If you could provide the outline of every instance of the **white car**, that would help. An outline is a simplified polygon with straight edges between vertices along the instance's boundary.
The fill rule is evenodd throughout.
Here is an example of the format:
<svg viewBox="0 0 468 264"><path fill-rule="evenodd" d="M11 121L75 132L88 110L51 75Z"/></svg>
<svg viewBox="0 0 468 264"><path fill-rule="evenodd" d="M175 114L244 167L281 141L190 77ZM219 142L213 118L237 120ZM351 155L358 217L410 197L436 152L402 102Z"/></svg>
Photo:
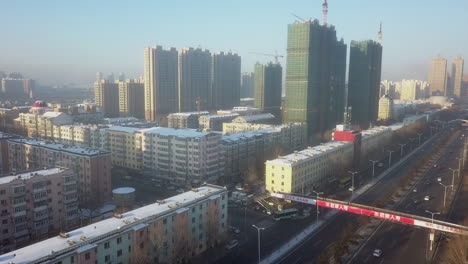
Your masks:
<svg viewBox="0 0 468 264"><path fill-rule="evenodd" d="M382 255L382 250L380 249L375 249L373 253L373 256L378 258L379 257Z"/></svg>
<svg viewBox="0 0 468 264"><path fill-rule="evenodd" d="M351 186L348 190L352 192L354 191L354 188L352 187Z"/></svg>
<svg viewBox="0 0 468 264"><path fill-rule="evenodd" d="M413 193L414 191L416 194L417 190L418 189L413 189Z"/></svg>
<svg viewBox="0 0 468 264"><path fill-rule="evenodd" d="M429 201L430 197L429 196L425 196L424 199L425 201Z"/></svg>
<svg viewBox="0 0 468 264"><path fill-rule="evenodd" d="M441 182L441 177L438 177L437 180L439 182Z"/></svg>
<svg viewBox="0 0 468 264"><path fill-rule="evenodd" d="M234 248L238 245L238 241L236 240L232 240L227 244L226 244L225 248L226 250L230 250Z"/></svg>

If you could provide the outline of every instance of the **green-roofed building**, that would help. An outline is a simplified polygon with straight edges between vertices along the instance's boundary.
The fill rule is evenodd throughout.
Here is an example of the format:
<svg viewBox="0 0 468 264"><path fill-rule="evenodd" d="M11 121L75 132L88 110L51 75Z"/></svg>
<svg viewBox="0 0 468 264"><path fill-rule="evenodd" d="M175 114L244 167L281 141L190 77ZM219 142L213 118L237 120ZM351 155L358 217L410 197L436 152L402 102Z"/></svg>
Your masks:
<svg viewBox="0 0 468 264"><path fill-rule="evenodd" d="M352 107L352 115L351 122L356 125L359 125L361 129L367 129L371 123L377 121L378 113L379 91L381 78L382 46L374 40L366 40L364 41L351 41L350 50L350 58L348 88L348 105Z"/></svg>
<svg viewBox="0 0 468 264"><path fill-rule="evenodd" d="M326 132L331 130L342 117L344 112L346 63L346 45L343 40L338 42L334 26L328 25L321 25L318 20L301 22L288 25L287 67L286 72L286 96L284 118L284 123L295 122L307 123L309 143L317 143L323 140Z"/></svg>

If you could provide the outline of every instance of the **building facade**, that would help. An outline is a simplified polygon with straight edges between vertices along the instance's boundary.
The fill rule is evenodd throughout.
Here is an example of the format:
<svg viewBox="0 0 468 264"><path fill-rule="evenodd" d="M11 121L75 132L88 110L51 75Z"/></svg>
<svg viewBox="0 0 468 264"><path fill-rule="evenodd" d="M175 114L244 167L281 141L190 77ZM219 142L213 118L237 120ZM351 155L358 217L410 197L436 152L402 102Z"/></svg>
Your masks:
<svg viewBox="0 0 468 264"><path fill-rule="evenodd" d="M257 63L255 66L254 81L255 107L261 109L265 113L270 113L275 116L278 122L280 122L282 117L281 109L282 99L281 101L282 89L282 66L278 63L271 63L264 65Z"/></svg>
<svg viewBox="0 0 468 264"><path fill-rule="evenodd" d="M179 99L178 103L179 107L179 112L197 111L197 106L201 110L207 110L212 108L211 103L210 95L212 62L211 53L207 50L188 48L179 49L178 58L179 75L178 92Z"/></svg>
<svg viewBox="0 0 468 264"><path fill-rule="evenodd" d="M382 120L384 121L393 119L393 100L390 96L386 95L383 95L379 100L379 105L378 120Z"/></svg>
<svg viewBox="0 0 468 264"><path fill-rule="evenodd" d="M232 114L212 115L204 115L199 117L199 128L202 129L212 131L222 131L223 129L223 123L230 122L234 119L240 115L236 113L230 113Z"/></svg>
<svg viewBox="0 0 468 264"><path fill-rule="evenodd" d="M334 127L338 116L342 116L344 111L345 82L346 46L343 40L337 41L335 28L330 25L321 25L318 20L301 22L288 25L288 36L286 78L286 95L284 119L283 123L297 122L306 123L308 127L309 142L317 142L321 141L326 131Z"/></svg>
<svg viewBox="0 0 468 264"><path fill-rule="evenodd" d="M101 82L95 82L94 86L95 98L95 102L97 106L99 106L104 114L104 117L119 117L119 88L118 84L107 80L101 80Z"/></svg>
<svg viewBox="0 0 468 264"><path fill-rule="evenodd" d="M241 86L240 97L243 98L253 98L254 96L254 73L252 72L243 72L241 78Z"/></svg>
<svg viewBox="0 0 468 264"><path fill-rule="evenodd" d="M134 170L143 170L143 163L142 156L143 158L142 147L142 134L139 128L125 127L117 126L113 126L107 130L109 141L109 149L111 153L111 160L113 165L128 168Z"/></svg>
<svg viewBox="0 0 468 264"><path fill-rule="evenodd" d="M143 168L149 172L154 172L155 177L159 177L166 182L182 186L192 185L197 186L204 182L214 183L223 178L224 168L224 159L220 143L221 137L221 133L213 133L201 132L190 129L175 129L159 127L141 130L142 136Z"/></svg>
<svg viewBox="0 0 468 264"><path fill-rule="evenodd" d="M463 81L464 61L462 57L458 56L453 59L452 68L452 74L451 76L453 89L452 87L453 92L453 96L457 98L461 98L462 85Z"/></svg>
<svg viewBox="0 0 468 264"><path fill-rule="evenodd" d="M217 52L212 55L212 78L210 98L211 98L211 109L229 109L240 104L241 73L241 57L234 53Z"/></svg>
<svg viewBox="0 0 468 264"><path fill-rule="evenodd" d="M46 167L47 168L58 166L72 169L78 178L78 190L80 201L83 205L90 203L102 204L110 201L111 197L111 156L109 152L75 146L70 146L36 139L26 138L8 140L8 144L9 166L11 170L17 172L37 169Z"/></svg>
<svg viewBox="0 0 468 264"><path fill-rule="evenodd" d="M258 180L263 180L265 161L283 155L288 154L295 150L301 149L305 146L307 137L305 124L297 123L291 123L278 126L272 126L264 125L259 129L228 134L223 135L221 142L225 158L224 173L225 183L235 183L239 182L252 183ZM245 124L239 123L239 125L253 125L251 124Z"/></svg>
<svg viewBox="0 0 468 264"><path fill-rule="evenodd" d="M144 102L144 97L145 93L143 80L137 79L130 79L126 81L121 81L118 83L119 87L119 108L120 116L132 116L141 119L145 119Z"/></svg>
<svg viewBox="0 0 468 264"><path fill-rule="evenodd" d="M430 91L430 95L447 95L448 80L447 69L447 61L445 58L438 56L432 60L428 78L428 80Z"/></svg>
<svg viewBox="0 0 468 264"><path fill-rule="evenodd" d="M78 209L77 178L75 173L69 169L57 168L46 169L26 172L26 173L6 175L0 178L0 208L1 212L0 219L2 223L1 228L0 239L2 243L0 250L2 254L29 244L35 241L46 238L51 235L56 235L61 231L65 231L79 226L80 215Z"/></svg>
<svg viewBox="0 0 468 264"><path fill-rule="evenodd" d="M118 214L111 218L57 236L0 256L0 259L8 259L13 263L28 263L37 262L54 264L59 263L67 264L76 263L187 263L192 258L221 243L226 240L228 231L227 190L218 186L206 185L182 194L122 214Z"/></svg>
<svg viewBox="0 0 468 264"><path fill-rule="evenodd" d="M382 52L382 46L378 43L372 40L368 40L364 41L351 41L350 55L348 89L348 105L352 107L352 122L357 125L359 125L361 129L367 129L371 123L376 121L378 116L379 93L381 78Z"/></svg>
<svg viewBox="0 0 468 264"><path fill-rule="evenodd" d="M187 128L198 129L199 127L199 117L203 115L209 115L209 111L202 111L198 112L191 112L173 113L169 115L168 116L168 127L171 128Z"/></svg>
<svg viewBox="0 0 468 264"><path fill-rule="evenodd" d="M160 46L155 46L154 48L146 47L144 50L144 86L145 93L144 97L145 117L148 120L156 121L160 122L164 120L167 114L179 111L178 110L178 53L176 49L172 48L165 50Z"/></svg>

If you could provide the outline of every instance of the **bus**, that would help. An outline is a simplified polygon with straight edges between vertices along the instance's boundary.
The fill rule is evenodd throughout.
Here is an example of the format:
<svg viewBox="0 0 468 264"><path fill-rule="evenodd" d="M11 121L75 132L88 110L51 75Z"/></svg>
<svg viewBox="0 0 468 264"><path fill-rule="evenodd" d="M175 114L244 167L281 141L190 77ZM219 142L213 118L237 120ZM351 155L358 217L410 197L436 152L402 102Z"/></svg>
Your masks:
<svg viewBox="0 0 468 264"><path fill-rule="evenodd" d="M299 211L295 208L289 208L291 209L287 209L279 211L275 211L273 214L273 216L274 220L279 221L279 220L295 218L297 216L298 212Z"/></svg>

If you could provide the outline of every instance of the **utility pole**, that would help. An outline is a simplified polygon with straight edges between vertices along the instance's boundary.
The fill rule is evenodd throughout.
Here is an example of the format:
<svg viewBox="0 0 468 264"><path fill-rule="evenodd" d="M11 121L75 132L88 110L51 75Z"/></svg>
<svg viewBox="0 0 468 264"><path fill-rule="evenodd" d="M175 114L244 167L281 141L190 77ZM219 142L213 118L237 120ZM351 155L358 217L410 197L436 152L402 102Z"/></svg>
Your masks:
<svg viewBox="0 0 468 264"><path fill-rule="evenodd" d="M424 134L421 133L419 133L417 134L419 138L419 142L418 146L422 145L421 144L421 136Z"/></svg>
<svg viewBox="0 0 468 264"><path fill-rule="evenodd" d="M261 262L261 249L260 234L261 230L262 230L266 229L263 227L259 227L254 224L253 226L252 224L253 227L257 229L258 233L258 263L260 264Z"/></svg>
<svg viewBox="0 0 468 264"><path fill-rule="evenodd" d="M446 206L446 192L448 187L453 187L453 185L444 185L444 184L440 182L438 183L444 187L444 210Z"/></svg>
<svg viewBox="0 0 468 264"><path fill-rule="evenodd" d="M386 150L389 152L389 168L391 165L391 159L392 153L395 151L390 150Z"/></svg>
<svg viewBox="0 0 468 264"><path fill-rule="evenodd" d="M452 186L451 184L452 188L452 193L454 189L454 183L455 171L460 171L457 169L448 168L452 171Z"/></svg>
<svg viewBox="0 0 468 264"><path fill-rule="evenodd" d="M352 172L353 171L349 171L347 172L352 174L352 195L354 195L354 188L355 190L354 183L354 175L359 172L356 171Z"/></svg>
<svg viewBox="0 0 468 264"><path fill-rule="evenodd" d="M405 144L397 144L400 145L400 158L402 158L403 154L403 147L407 145Z"/></svg>
<svg viewBox="0 0 468 264"><path fill-rule="evenodd" d="M314 190L311 191L314 192L316 195L316 221L318 224L319 218L319 205L318 207L319 195L324 193L322 192L318 192Z"/></svg>
<svg viewBox="0 0 468 264"><path fill-rule="evenodd" d="M375 163L379 162L378 161L372 160L369 161L372 162L372 167L373 165L372 172L372 178L374 178L375 174Z"/></svg>
<svg viewBox="0 0 468 264"><path fill-rule="evenodd" d="M425 211L430 214L431 214L432 224L432 228L434 224L434 215L438 215L441 213L439 212L433 212L426 210ZM430 236L430 251L432 251L433 240L434 236L434 229L431 229L430 234L433 236Z"/></svg>

